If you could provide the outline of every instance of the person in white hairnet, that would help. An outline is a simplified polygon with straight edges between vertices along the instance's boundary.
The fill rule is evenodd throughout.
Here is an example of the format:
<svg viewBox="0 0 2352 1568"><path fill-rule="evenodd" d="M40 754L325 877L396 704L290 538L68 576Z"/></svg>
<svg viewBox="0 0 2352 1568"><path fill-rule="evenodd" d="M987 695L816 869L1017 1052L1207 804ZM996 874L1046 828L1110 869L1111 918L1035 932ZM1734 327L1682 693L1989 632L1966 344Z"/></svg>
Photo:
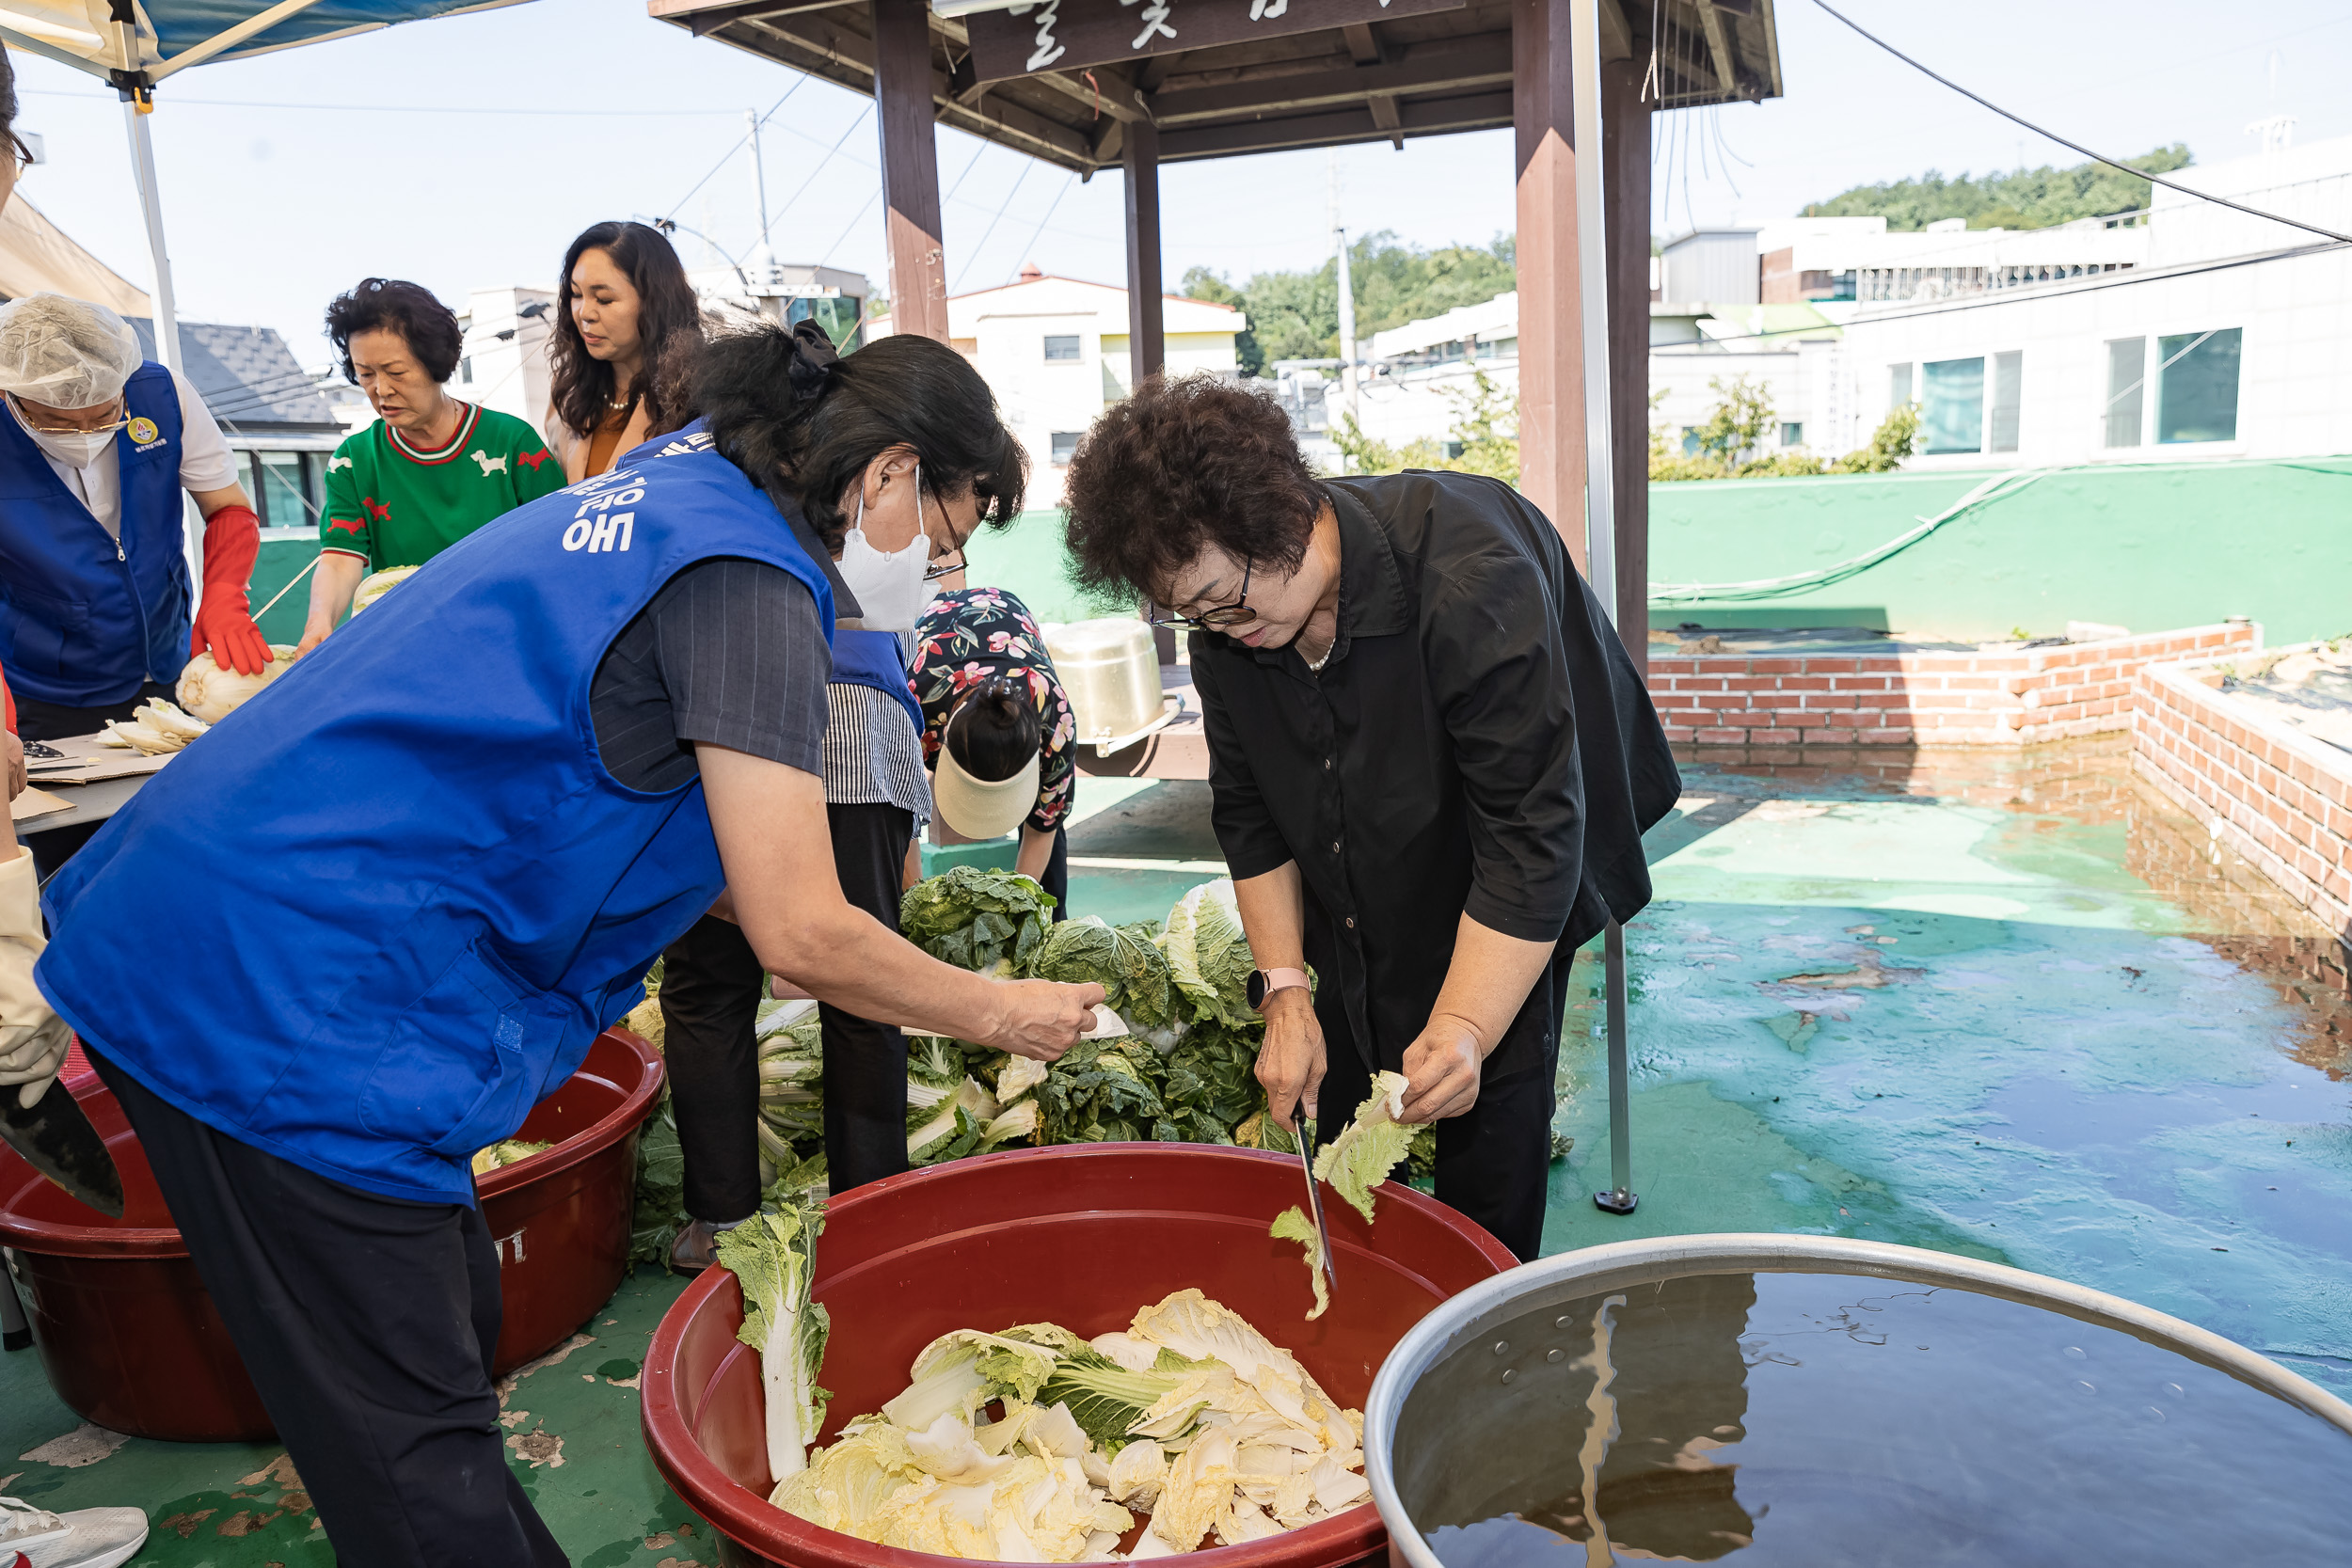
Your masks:
<svg viewBox="0 0 2352 1568"><path fill-rule="evenodd" d="M246 585L258 550L258 518L237 482L234 458L199 395L163 365L146 359L123 318L99 305L37 293L0 306L0 658L18 708L19 734L28 741L93 733L151 696L167 696L188 659L208 650L220 666L260 674L272 655L248 612ZM193 595L184 548L183 490L205 518L201 597Z"/></svg>

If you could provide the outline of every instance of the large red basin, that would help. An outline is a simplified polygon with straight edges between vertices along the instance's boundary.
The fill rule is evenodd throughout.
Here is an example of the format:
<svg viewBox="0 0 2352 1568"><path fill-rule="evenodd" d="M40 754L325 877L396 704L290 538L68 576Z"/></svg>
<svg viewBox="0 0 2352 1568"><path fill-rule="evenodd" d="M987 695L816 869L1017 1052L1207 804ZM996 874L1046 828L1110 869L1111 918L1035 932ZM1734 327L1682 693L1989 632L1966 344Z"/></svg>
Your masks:
<svg viewBox="0 0 2352 1568"><path fill-rule="evenodd" d="M169 1441L260 1441L272 1435L272 1424L167 1212L140 1147L112 1094L92 1075L69 1082L115 1158L125 1187L125 1215L112 1220L78 1203L0 1146L0 1243L17 1250L17 1272L46 1373L60 1400L84 1418L109 1430ZM480 1179L482 1210L498 1247L504 1311L495 1364L501 1373L555 1347L610 1298L627 1271L639 1131L662 1082L661 1058L635 1036L614 1029L596 1039L578 1073L535 1106L517 1135L559 1147Z"/></svg>
<svg viewBox="0 0 2352 1568"><path fill-rule="evenodd" d="M1176 1144L1110 1144L1023 1150L946 1164L866 1185L833 1202L818 1250L814 1295L830 1309L833 1330L820 1379L834 1393L825 1437L899 1393L915 1354L950 1329L1051 1321L1088 1337L1127 1326L1137 1309L1191 1286L1239 1313L1296 1355L1331 1396L1360 1410L1386 1353L1438 1302L1516 1264L1507 1249L1470 1220L1397 1182L1380 1189L1376 1228L1338 1200L1327 1200L1339 1288L1323 1320L1304 1322L1312 1298L1299 1246L1268 1236L1273 1216L1306 1196L1296 1159L1260 1151ZM758 1356L737 1339L742 1304L733 1275L716 1268L696 1280L665 1315L651 1342L642 1385L644 1436L664 1479L720 1531L729 1562L810 1568L937 1568L955 1560L887 1548L812 1526L771 1507ZM1267 1541L1191 1555L1202 1568L1327 1568L1385 1560L1387 1534L1371 1505Z"/></svg>

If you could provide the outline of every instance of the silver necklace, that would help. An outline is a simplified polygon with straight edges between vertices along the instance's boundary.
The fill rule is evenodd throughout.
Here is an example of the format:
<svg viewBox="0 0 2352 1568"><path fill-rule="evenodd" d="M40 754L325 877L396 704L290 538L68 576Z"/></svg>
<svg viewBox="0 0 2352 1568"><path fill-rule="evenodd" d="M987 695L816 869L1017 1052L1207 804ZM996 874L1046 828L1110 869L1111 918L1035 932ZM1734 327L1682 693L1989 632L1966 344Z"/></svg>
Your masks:
<svg viewBox="0 0 2352 1568"><path fill-rule="evenodd" d="M1333 643L1326 648L1321 657L1306 660L1307 666L1311 673L1319 673L1328 661L1336 645L1336 637Z"/></svg>

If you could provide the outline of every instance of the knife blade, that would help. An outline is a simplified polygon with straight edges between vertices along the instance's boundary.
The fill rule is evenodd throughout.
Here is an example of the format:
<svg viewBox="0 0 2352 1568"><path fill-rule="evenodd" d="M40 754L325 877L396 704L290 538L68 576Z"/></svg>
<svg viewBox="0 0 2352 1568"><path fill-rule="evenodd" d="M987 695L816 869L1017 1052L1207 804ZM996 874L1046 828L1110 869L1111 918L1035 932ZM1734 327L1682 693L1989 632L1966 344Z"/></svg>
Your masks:
<svg viewBox="0 0 2352 1568"><path fill-rule="evenodd" d="M1316 1121L1311 1117L1302 1116L1295 1118L1299 1132L1300 1155L1310 1199L1310 1212L1315 1226L1321 1249L1327 1288L1336 1293L1336 1275L1332 1247L1317 1180L1313 1171L1313 1153L1316 1142Z"/></svg>
<svg viewBox="0 0 2352 1568"><path fill-rule="evenodd" d="M40 1173L84 1204L111 1217L120 1218L125 1209L121 1175L104 1142L62 1081L53 1079L42 1098L28 1108L20 1106L14 1086L0 1086L0 1138Z"/></svg>

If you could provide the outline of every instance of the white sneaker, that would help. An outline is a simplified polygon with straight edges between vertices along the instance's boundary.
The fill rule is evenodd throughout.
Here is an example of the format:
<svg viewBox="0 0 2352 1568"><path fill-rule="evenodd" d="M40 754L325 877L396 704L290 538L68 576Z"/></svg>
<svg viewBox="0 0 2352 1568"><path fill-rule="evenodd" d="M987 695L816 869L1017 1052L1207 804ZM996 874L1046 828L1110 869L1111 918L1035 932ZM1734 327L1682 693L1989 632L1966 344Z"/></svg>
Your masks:
<svg viewBox="0 0 2352 1568"><path fill-rule="evenodd" d="M87 1509L59 1513L38 1508L18 1499L0 1497L0 1561L14 1562L14 1554L23 1554L32 1568L118 1568L139 1549L150 1532L144 1511L127 1507Z"/></svg>

